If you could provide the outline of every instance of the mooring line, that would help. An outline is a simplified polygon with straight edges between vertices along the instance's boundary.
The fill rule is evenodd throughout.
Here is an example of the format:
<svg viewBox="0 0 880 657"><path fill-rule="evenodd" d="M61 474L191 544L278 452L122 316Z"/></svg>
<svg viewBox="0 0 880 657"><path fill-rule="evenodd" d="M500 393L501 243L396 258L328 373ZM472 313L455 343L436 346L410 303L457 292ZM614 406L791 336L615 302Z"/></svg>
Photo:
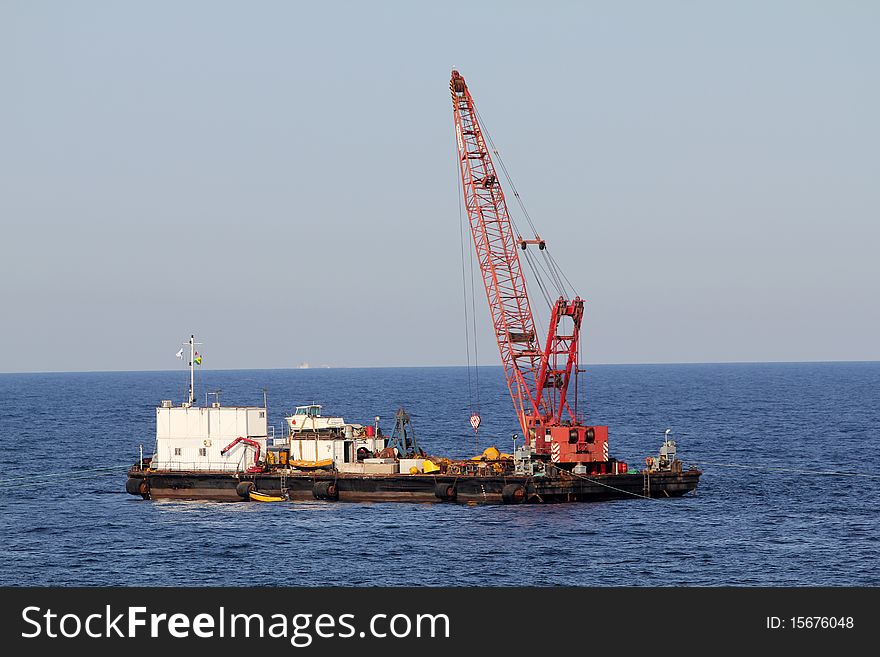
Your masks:
<svg viewBox="0 0 880 657"><path fill-rule="evenodd" d="M880 479L880 475L875 474L841 471L826 471L804 470L789 468L761 466L748 465L702 461L697 461L693 463L698 466L702 464L723 467L743 469L772 471L811 475L834 476L847 476Z"/></svg>
<svg viewBox="0 0 880 657"><path fill-rule="evenodd" d="M583 479L600 485L610 489L628 494L637 497L654 501L656 501L654 498L629 491L612 486L581 474L566 470L567 473ZM555 468L559 471L562 471L558 468Z"/></svg>
<svg viewBox="0 0 880 657"><path fill-rule="evenodd" d="M103 476L107 476L117 474L116 472L108 471L107 472L93 473L87 475L77 476L67 476L65 481L84 479L92 479ZM59 476L52 479L28 481L28 485L47 484L58 480Z"/></svg>
<svg viewBox="0 0 880 657"><path fill-rule="evenodd" d="M130 467L131 463L111 465L98 468L79 470L72 470L62 473L43 474L17 477L0 480L0 485L25 482L28 483L43 483L55 479L64 477L69 479L76 478L76 479L113 474L117 468ZM79 477L72 477L71 474L78 474L80 473L93 473Z"/></svg>

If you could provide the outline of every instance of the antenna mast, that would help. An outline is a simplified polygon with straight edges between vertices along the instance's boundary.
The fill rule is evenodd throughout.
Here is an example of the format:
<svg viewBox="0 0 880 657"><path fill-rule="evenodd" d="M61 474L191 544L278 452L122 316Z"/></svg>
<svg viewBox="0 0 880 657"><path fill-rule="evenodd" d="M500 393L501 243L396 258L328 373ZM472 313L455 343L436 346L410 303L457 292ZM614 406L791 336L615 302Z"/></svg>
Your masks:
<svg viewBox="0 0 880 657"><path fill-rule="evenodd" d="M185 402L187 406L192 406L195 402L194 379L194 369L196 353L195 349L195 345L200 343L195 342L194 335L191 335L189 340L183 345L189 345L190 349L190 361L189 359L190 377L189 388L187 401ZM182 349L178 356L182 356Z"/></svg>
<svg viewBox="0 0 880 657"><path fill-rule="evenodd" d="M190 367L190 376L189 399L188 403L191 405L195 402L194 387L194 335L191 335L189 342L191 355L189 363Z"/></svg>

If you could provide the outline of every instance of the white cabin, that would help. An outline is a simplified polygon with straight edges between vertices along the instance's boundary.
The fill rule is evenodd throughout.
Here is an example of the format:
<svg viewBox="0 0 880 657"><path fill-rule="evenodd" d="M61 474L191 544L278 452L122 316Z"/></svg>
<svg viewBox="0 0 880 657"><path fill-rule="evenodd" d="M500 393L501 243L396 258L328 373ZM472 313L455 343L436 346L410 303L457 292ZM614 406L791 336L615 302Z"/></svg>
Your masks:
<svg viewBox="0 0 880 657"><path fill-rule="evenodd" d="M321 405L313 404L302 406L297 406L293 415L285 417L290 435L305 432L311 433L316 432L322 433L333 432L341 432L345 430L346 425L342 417L321 415ZM362 428L361 425L347 425L349 426Z"/></svg>
<svg viewBox="0 0 880 657"><path fill-rule="evenodd" d="M373 454L382 450L385 446L385 437L379 436L352 438L338 437L324 437L314 434L309 436L303 435L290 435L289 440L289 456L291 461L301 461L312 462L332 459L335 466L344 463L356 462L358 458L358 450L367 450L366 458L370 458Z"/></svg>
<svg viewBox="0 0 880 657"><path fill-rule="evenodd" d="M376 426L346 423L342 417L321 415L321 406L317 404L297 406L293 415L285 417L289 432L289 460L312 462L332 459L335 466L345 463L352 463L358 461L358 450L366 451L371 456L385 447L385 438L379 435Z"/></svg>
<svg viewBox="0 0 880 657"><path fill-rule="evenodd" d="M268 434L267 411L266 407L222 407L216 402L210 407L198 407L187 404L173 406L171 400L164 400L156 410L156 451L150 467L161 470L214 470L234 472L243 472L254 465L257 449L253 446L241 441L223 455L221 451L239 437L248 439L260 445L259 458L261 462L265 460Z"/></svg>

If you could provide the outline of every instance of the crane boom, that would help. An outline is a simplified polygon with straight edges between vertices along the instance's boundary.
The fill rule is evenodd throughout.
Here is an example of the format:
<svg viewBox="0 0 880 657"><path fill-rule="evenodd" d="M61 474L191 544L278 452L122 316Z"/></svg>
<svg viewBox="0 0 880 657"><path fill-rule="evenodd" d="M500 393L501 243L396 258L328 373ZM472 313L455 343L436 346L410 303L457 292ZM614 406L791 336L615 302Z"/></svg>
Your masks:
<svg viewBox="0 0 880 657"><path fill-rule="evenodd" d="M518 251L518 242L511 223L504 194L478 120L473 100L461 75L453 69L450 85L453 103L459 165L465 205L508 386L524 436L528 433L528 417L543 417L549 413L537 386L540 373L542 352L539 345Z"/></svg>
<svg viewBox="0 0 880 657"><path fill-rule="evenodd" d="M515 233L502 188L495 169L472 98L464 79L457 70L453 70L450 83L463 196L470 227L508 387L523 434L536 453L558 463L578 463L586 461L607 461L607 426L582 426L567 399L567 391L573 374L577 377L578 363L579 331L583 315L583 301L577 296L571 302L560 296L552 306L548 333L543 350L539 345L519 252L534 243L543 251L546 245L540 238L524 239Z"/></svg>

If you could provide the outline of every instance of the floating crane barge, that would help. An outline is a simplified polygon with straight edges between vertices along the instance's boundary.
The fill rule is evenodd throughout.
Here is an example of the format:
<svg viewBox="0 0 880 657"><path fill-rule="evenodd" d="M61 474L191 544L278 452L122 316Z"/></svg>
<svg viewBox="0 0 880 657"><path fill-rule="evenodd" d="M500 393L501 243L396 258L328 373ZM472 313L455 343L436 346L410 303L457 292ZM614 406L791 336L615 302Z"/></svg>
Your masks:
<svg viewBox="0 0 880 657"><path fill-rule="evenodd" d="M394 433L389 437L369 426L343 424L341 431L301 431L278 440L265 435L266 407L197 407L186 404L174 407L166 405L157 408L159 425L172 426L168 431L158 430L156 454L132 465L125 490L144 499L179 499L225 501L312 501L316 500L361 502L378 501L489 503L507 504L596 501L632 497L677 497L695 489L701 472L684 468L675 455L675 443L666 437L656 458L650 456L641 472L629 469L627 464L613 459L571 467L535 457L526 444L509 455L490 447L479 457L457 460L426 456L414 438L407 413L398 411ZM250 432L251 438L235 437L232 448L217 449L229 439L223 432ZM194 416L200 416L207 430L197 426L190 435L184 435ZM335 454L333 459L319 459L324 454ZM317 412L320 406L299 407Z"/></svg>
<svg viewBox="0 0 880 657"><path fill-rule="evenodd" d="M231 502L248 500L252 490L294 501L421 502L500 503L510 504L527 503L583 502L635 497L677 497L695 489L699 473L692 471L645 471L641 473L576 476L567 471L548 468L544 477L497 473L453 475L410 474L368 475L326 471L319 473L268 471L258 475L245 474L235 475L206 471L178 471L167 473L135 467L130 470L127 490L146 499L194 499Z"/></svg>
<svg viewBox="0 0 880 657"><path fill-rule="evenodd" d="M516 449L511 456L491 447L475 458L455 460L426 455L416 440L408 414L402 409L397 412L393 434L385 437L377 425L348 424L340 417L323 417L318 405L298 407L296 413L284 419L291 433L281 439L269 436L266 407L225 407L216 402L209 407L194 407L189 401L175 407L166 402L157 408L157 447L153 456L141 459L129 469L126 491L146 499L180 499L226 501L382 501L496 503L506 504L595 501L631 497L677 497L695 489L700 473L695 470L684 470L675 455L675 443L666 436L657 458L649 457L641 473L614 459L571 467L535 457L528 444ZM230 438L232 434L240 432L249 435ZM309 427L295 428L305 420Z"/></svg>
<svg viewBox="0 0 880 657"><path fill-rule="evenodd" d="M613 459L573 469L534 457L527 445L508 455L491 448L471 459L454 460L425 455L409 433L402 441L397 431L390 437L357 431L346 437L344 432L323 434L306 432L273 442L287 443L287 447L269 446L267 451L255 448L273 440L263 434L241 442L242 453L236 456L231 449L218 456L213 439L200 436L220 434L220 428L212 432L199 432L189 436L158 435L156 453L135 463L129 470L126 490L145 499L184 499L234 502L272 497L289 501L412 502L452 502L520 504L530 502L583 502L632 497L678 497L695 489L701 473L692 469L684 470L675 455L675 442L666 437L656 458L650 456L641 472L629 469L627 464ZM185 405L158 408L160 420L166 415L178 415L171 422L196 414L206 416L213 414L223 428L223 415L251 417L250 431L260 433L262 407L220 407L200 408ZM322 452L339 454L339 460L328 464L326 459L306 461L290 458L303 453L310 457ZM408 416L400 410L395 428L405 426Z"/></svg>
<svg viewBox="0 0 880 657"><path fill-rule="evenodd" d="M194 338L190 338L190 392L188 401L177 407L164 400L157 410L157 446L154 456L140 459L129 471L126 491L144 498L205 499L223 501L256 500L398 501L488 503L579 502L635 497L678 497L696 489L701 473L697 468L684 469L667 430L659 455L647 457L640 472L609 456L607 426L587 423L568 393L571 382L578 386L580 331L585 301L566 290L566 279L536 230L526 239L514 226L474 103L463 77L454 69L450 81L457 151L465 209L509 391L524 441L511 455L490 448L476 458L459 460L429 456L417 445L408 414L399 410L391 437L383 436L377 425L346 424L342 417L324 417L318 405L298 407L286 420L286 430L280 439L269 434L265 401L263 407L194 407L192 364L195 359ZM550 309L549 328L542 348L536 329L519 252L535 273L549 271L550 283L538 283ZM470 417L475 432L481 421L476 410ZM547 290L555 286L560 296L551 299Z"/></svg>

